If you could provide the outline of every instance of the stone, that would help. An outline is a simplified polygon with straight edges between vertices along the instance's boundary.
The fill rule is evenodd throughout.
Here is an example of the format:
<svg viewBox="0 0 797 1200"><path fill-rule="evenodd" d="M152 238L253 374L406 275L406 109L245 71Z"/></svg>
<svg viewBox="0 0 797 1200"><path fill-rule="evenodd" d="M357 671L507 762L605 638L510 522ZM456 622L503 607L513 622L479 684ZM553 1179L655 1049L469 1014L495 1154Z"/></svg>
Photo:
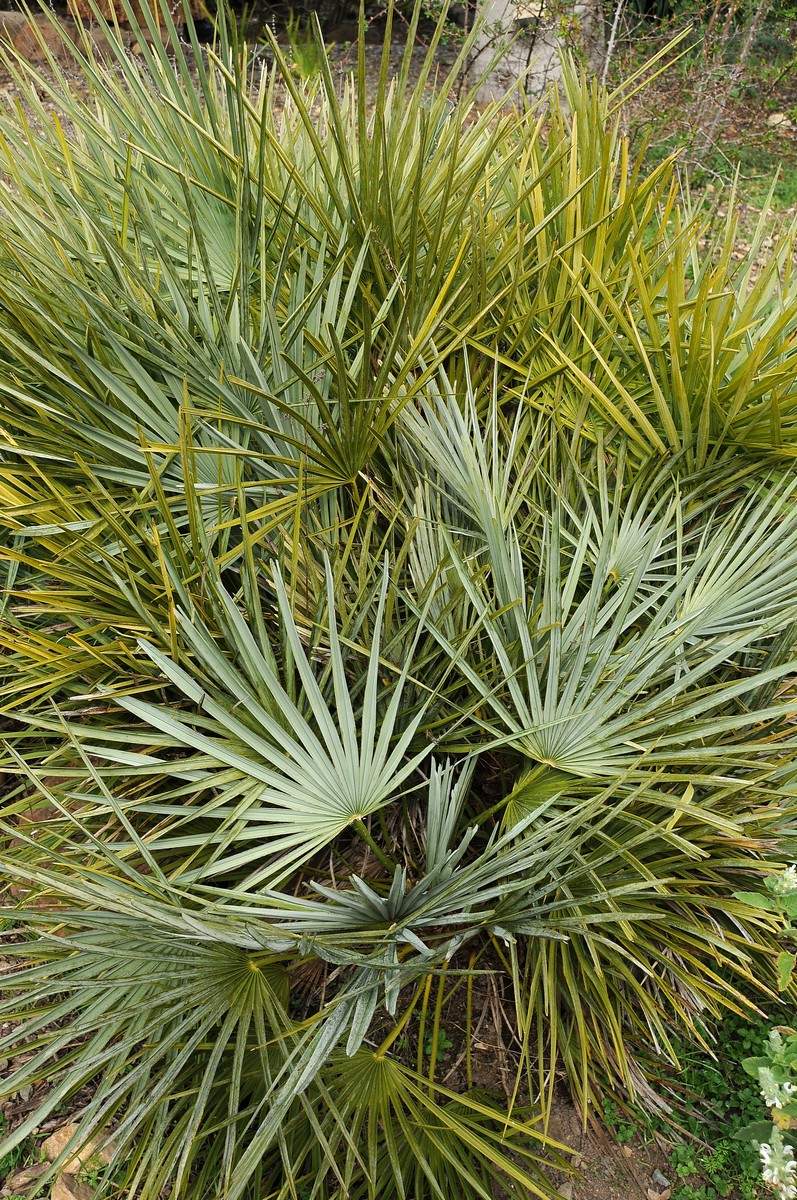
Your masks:
<svg viewBox="0 0 797 1200"><path fill-rule="evenodd" d="M777 127L783 125L790 125L790 119L787 113L779 112L773 112L767 118L767 125L771 127Z"/></svg>
<svg viewBox="0 0 797 1200"><path fill-rule="evenodd" d="M59 29L43 14L27 14L15 12L1 12L0 17L0 40L11 43L19 55L32 63L46 62L48 52L61 61L68 60L72 55ZM74 24L65 19L62 30L69 36L74 29Z"/></svg>
<svg viewBox="0 0 797 1200"><path fill-rule="evenodd" d="M652 1171L651 1177L653 1184L662 1190L666 1190L672 1187L672 1185L668 1178L657 1168Z"/></svg>
<svg viewBox="0 0 797 1200"><path fill-rule="evenodd" d="M573 1200L573 1192L574 1186L572 1181L568 1181L562 1184L561 1184L558 1190L558 1194L561 1200Z"/></svg>
<svg viewBox="0 0 797 1200"><path fill-rule="evenodd" d="M94 1200L94 1195L92 1189L75 1175L69 1174L62 1174L56 1178L49 1200Z"/></svg>
<svg viewBox="0 0 797 1200"><path fill-rule="evenodd" d="M36 1163L17 1170L6 1179L4 1187L0 1195L4 1197L18 1196L27 1192L33 1183L49 1170L48 1163Z"/></svg>
<svg viewBox="0 0 797 1200"><path fill-rule="evenodd" d="M98 1137L91 1139L84 1145L77 1149L67 1161L65 1165L82 1167L92 1162L104 1165L110 1161L114 1150L113 1143ZM78 1126L74 1123L68 1123L58 1129L47 1138L42 1146L42 1151L48 1160L56 1161L65 1149L76 1133Z"/></svg>
<svg viewBox="0 0 797 1200"><path fill-rule="evenodd" d="M15 37L24 29L28 26L28 20L24 13L12 11L2 11L0 14L0 35L5 40L9 40L14 41Z"/></svg>
<svg viewBox="0 0 797 1200"><path fill-rule="evenodd" d="M120 0L98 0L98 6L101 16L108 21L116 19L122 28L129 27L130 23L128 15ZM132 0L132 10L137 21L146 30L146 9L153 15L158 26L164 23L158 3L147 3L147 0ZM97 19L94 7L88 0L70 0L70 12L82 21L93 22ZM207 14L203 0L190 0L190 10L193 17L200 18ZM178 1L172 7L172 16L178 26L183 23L182 4Z"/></svg>

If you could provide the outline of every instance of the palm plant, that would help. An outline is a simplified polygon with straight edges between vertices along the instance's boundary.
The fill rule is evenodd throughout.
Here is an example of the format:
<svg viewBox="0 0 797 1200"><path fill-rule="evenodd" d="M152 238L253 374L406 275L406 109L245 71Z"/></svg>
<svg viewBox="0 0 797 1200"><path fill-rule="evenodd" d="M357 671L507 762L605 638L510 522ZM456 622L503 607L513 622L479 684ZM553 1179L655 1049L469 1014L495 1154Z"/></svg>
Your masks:
<svg viewBox="0 0 797 1200"><path fill-rule="evenodd" d="M16 909L0 1056L26 1049L2 1090L49 1085L0 1154L66 1103L80 1108L75 1145L96 1136L113 1139L103 1188L132 1197L302 1198L548 1195L561 1150L545 1133L554 1082L563 1069L585 1116L607 1088L660 1104L645 1064L675 1057L674 1034L704 1041L723 1008L744 1011L777 941L768 915L733 899L781 856L794 821L797 532L791 475L795 303L788 237L755 281L732 260L732 224L703 251L704 221L679 191L673 164L630 163L608 96L567 65L549 115L449 101L468 47L441 91L428 90L440 25L416 85L408 57L392 83L386 42L375 110L369 116L364 55L340 95L325 56L317 85L298 84L276 50L274 71L256 70L224 23L214 51L145 48L140 64L110 37L111 64L76 46L92 104L77 99L55 61L44 75L8 53L28 111L3 116L0 239L2 397L3 741L0 857ZM484 1088L473 1042L489 989L500 1039L507 1030L503 1096ZM437 1059L442 1030L459 1026L461 1054L444 1072ZM43 92L69 121L50 117Z"/></svg>

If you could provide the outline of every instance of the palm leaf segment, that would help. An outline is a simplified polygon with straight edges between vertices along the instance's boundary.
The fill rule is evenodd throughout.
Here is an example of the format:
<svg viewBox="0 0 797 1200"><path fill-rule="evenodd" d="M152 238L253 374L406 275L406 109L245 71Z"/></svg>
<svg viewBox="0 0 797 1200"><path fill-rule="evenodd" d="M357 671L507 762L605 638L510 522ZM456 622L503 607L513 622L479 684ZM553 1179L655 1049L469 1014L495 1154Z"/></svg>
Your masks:
<svg viewBox="0 0 797 1200"><path fill-rule="evenodd" d="M381 682L378 646L387 579L385 572L377 603L376 632L358 719L345 683L347 672L330 608L328 701L296 629L279 576L274 575L281 619L301 689L293 700L279 678L274 656L259 649L226 591L215 585L233 639L225 655L199 621L180 616L181 628L206 678L216 674L216 698L152 646L146 649L163 674L202 717L122 696L120 704L159 735L160 756L138 756L150 776L190 778L196 794L211 792L211 803L197 803L179 844L192 869L164 875L176 838L157 824L141 837L141 820L172 815L153 794L144 805L118 802L103 782L103 767L88 763L98 794L81 793L80 811L51 868L6 859L9 874L60 897L58 910L29 913L32 922L66 926L57 944L57 984L50 952L14 973L4 1010L23 1019L9 1041L25 1037L41 1047L22 1071L28 1079L47 1069L54 1087L36 1121L90 1080L95 1091L81 1118L82 1137L115 1118L116 1159L126 1159L129 1184L154 1197L171 1177L178 1191L198 1169L201 1179L220 1171L228 1196L247 1196L254 1182L310 1171L318 1189L323 1187L341 1145L348 1182L374 1152L373 1116L363 1123L375 1094L384 1117L397 1114L396 1142L380 1165L396 1195L410 1194L404 1179L465 1177L473 1195L489 1196L489 1179L507 1176L543 1195L537 1153L522 1147L521 1166L501 1146L508 1133L539 1138L533 1124L497 1118L487 1101L432 1094L394 1060L361 1051L381 996L392 1013L401 989L421 982L468 940L482 933L556 935L560 904L545 905L552 865L568 855L554 820L543 838L527 839L522 824L464 863L475 829L452 847L471 772L455 783L453 767L431 767L424 873L412 887L399 866L384 897L354 875L350 891L315 885L323 901L262 889L315 859L318 849L395 797L428 752L406 753L424 710L396 735L395 718L411 659L391 688ZM345 980L332 1001L304 1026L288 1017L288 966L298 956L335 964ZM80 735L98 763L131 765L134 753L85 730ZM234 813L224 803L233 771L245 785ZM329 1085L348 1080L342 1109L326 1093ZM81 863L78 834L94 846L95 862ZM224 1129L224 1142L211 1149L203 1129ZM429 1120L440 1121L440 1134L422 1150ZM76 1061L62 1052L77 1039L85 1048ZM32 1128L33 1118L14 1133L18 1141ZM106 830L101 842L91 832L98 823ZM245 672L233 669L233 658L246 660ZM315 1157L297 1147L318 1145ZM378 738L375 714L385 713ZM206 832L216 822L222 837Z"/></svg>
<svg viewBox="0 0 797 1200"><path fill-rule="evenodd" d="M361 821L387 804L425 758L427 750L407 754L423 716L423 708L396 735L407 676L407 663L400 673L386 705L380 707L380 632L388 576L384 576L366 675L359 726L351 700L336 626L332 581L329 577L329 656L335 707L331 712L295 626L282 580L275 574L275 584L286 644L301 684L302 707L293 699L280 679L273 654L256 643L237 608L219 583L216 591L235 641L245 653L245 677L215 644L207 629L178 612L178 627L208 677L216 679L224 691L216 697L152 645L141 646L164 675L211 720L216 737L208 736L206 721L193 724L188 716L129 696L120 701L128 711L168 737L174 745L192 749L215 766L202 772L208 787L214 786L214 772L235 771L245 782L245 793L235 808L214 802L206 815L222 828L233 821L245 826L253 848L217 858L212 869L217 875L246 866L251 870L250 887L283 876L353 824Z"/></svg>
<svg viewBox="0 0 797 1200"><path fill-rule="evenodd" d="M663 923L619 924L601 940L571 930L568 942L534 941L519 972L518 991L530 1030L547 1028L556 995L558 1048L585 1103L590 1103L592 1063L600 1059L609 1075L618 1069L655 1103L630 1055L634 1031L667 1046L673 1013L689 1028L727 986L709 962L714 956L748 974L747 956L762 944L750 927L738 937L744 907L729 899L739 853L760 855L789 828L793 763L795 572L795 528L792 483L725 471L676 480L670 467L629 484L623 466L584 472L565 455L555 458L539 447L531 475L523 445L492 435L502 420L494 391L477 423L473 397L466 398L464 415L445 386L427 402L433 418L424 424L409 410L401 419L425 464L426 490L417 490L412 510L418 550L410 559L414 588L428 602L434 636L461 678L461 719L440 735L451 750L472 742L479 732L520 761L516 783L502 812L506 828L529 815L536 833L559 811L590 823L594 838L582 853L606 887L625 871L648 878L657 897L626 897L622 910L660 913ZM559 894L581 910L581 898L565 884ZM686 930L699 931L701 970L694 971L696 944ZM521 476L528 482L519 504Z"/></svg>
<svg viewBox="0 0 797 1200"><path fill-rule="evenodd" d="M540 565L532 586L527 582L513 526L507 530L504 555L490 558L491 572L484 576L481 555L465 555L450 541L450 557L474 618L468 652L439 635L450 656L458 658L470 686L493 714L491 727L502 731L528 759L579 775L604 779L639 765L648 770L687 762L694 769L722 761L724 745L750 726L763 727L770 718L786 719L790 710L781 702L748 710L745 696L770 690L794 667L770 652L777 639L790 638L797 611L792 581L797 559L797 532L789 483L775 488L765 486L724 513L702 514L697 529L680 526L680 494L673 487L664 514L649 522L647 496L635 515L610 513L605 523L594 509L572 521L554 492L540 538ZM760 744L753 734L742 751L752 764ZM492 675L467 664L492 659Z"/></svg>

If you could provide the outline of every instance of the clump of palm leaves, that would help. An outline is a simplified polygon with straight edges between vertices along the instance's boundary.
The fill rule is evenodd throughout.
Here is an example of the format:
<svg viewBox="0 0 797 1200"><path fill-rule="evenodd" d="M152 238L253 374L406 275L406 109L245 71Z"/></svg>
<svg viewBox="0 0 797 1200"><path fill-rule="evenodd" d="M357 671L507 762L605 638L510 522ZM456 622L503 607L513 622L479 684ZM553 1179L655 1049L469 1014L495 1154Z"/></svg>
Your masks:
<svg viewBox="0 0 797 1200"><path fill-rule="evenodd" d="M672 160L650 171L630 160L615 117L621 102L564 65L562 92L544 111L451 101L469 46L438 89L429 89L439 28L416 84L409 60L389 79L389 30L375 99L365 95L365 55L340 91L324 56L316 85L298 83L276 49L273 70L251 61L222 24L214 51L140 38L140 61L109 37L110 62L79 46L67 74L80 70L91 98L82 101L55 60L41 74L8 51L23 104L0 117L0 350L3 613L2 865L16 910L0 1055L19 1055L2 1091L33 1087L36 1105L3 1144L17 1142L66 1105L79 1111L78 1141L113 1135L104 1188L129 1197L293 1198L548 1195L560 1148L545 1138L552 1088L563 1073L585 1115L607 1088L658 1103L648 1067L726 1008L742 1010L776 943L769 917L735 898L775 863L794 824L797 516L791 470L797 438L797 297L788 235L763 265L735 261L732 219L718 231L680 193ZM506 1095L479 1088L473 1048L486 981L502 999ZM452 1011L461 1022L460 1074L437 1063Z"/></svg>

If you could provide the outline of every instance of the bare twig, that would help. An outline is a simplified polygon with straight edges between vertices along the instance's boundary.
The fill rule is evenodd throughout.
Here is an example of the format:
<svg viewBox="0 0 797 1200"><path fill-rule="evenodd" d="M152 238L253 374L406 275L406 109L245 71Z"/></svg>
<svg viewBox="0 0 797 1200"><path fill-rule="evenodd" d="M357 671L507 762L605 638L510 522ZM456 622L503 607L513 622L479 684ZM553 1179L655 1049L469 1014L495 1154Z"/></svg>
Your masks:
<svg viewBox="0 0 797 1200"><path fill-rule="evenodd" d="M691 156L692 160L698 162L713 145L726 103L733 89L742 77L758 34L772 6L773 0L761 0L754 7L746 28L743 44L737 61L728 76L724 86L714 97L712 104L712 113L708 125L704 128ZM727 21L719 44L723 46L729 34L729 26ZM715 61L721 53L720 48L715 55Z"/></svg>
<svg viewBox="0 0 797 1200"><path fill-rule="evenodd" d="M618 32L627 0L618 0L615 10L608 44L601 77L601 85L605 87Z"/></svg>

